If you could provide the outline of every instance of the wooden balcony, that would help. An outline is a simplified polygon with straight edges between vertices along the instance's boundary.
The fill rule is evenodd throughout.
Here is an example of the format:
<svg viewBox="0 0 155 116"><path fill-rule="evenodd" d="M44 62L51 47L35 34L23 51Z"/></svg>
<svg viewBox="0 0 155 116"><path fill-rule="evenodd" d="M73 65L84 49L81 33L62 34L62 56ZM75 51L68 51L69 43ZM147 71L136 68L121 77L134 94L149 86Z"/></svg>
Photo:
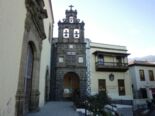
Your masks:
<svg viewBox="0 0 155 116"><path fill-rule="evenodd" d="M114 62L96 62L96 71L112 71L125 72L128 70L128 63L124 63Z"/></svg>

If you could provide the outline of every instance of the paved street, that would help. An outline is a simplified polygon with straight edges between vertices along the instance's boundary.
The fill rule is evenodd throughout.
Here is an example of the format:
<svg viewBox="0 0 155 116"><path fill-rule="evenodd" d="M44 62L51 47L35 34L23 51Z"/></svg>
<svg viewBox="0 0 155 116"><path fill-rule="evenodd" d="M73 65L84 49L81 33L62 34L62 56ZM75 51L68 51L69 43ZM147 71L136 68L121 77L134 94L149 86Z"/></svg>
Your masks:
<svg viewBox="0 0 155 116"><path fill-rule="evenodd" d="M46 104L40 111L41 112L31 113L26 116L79 116L78 112L76 112L73 106L73 103L71 102L50 102Z"/></svg>
<svg viewBox="0 0 155 116"><path fill-rule="evenodd" d="M140 109L134 112L134 116L155 116L155 108L151 110L146 110Z"/></svg>
<svg viewBox="0 0 155 116"><path fill-rule="evenodd" d="M155 116L155 108L150 114L150 116Z"/></svg>
<svg viewBox="0 0 155 116"><path fill-rule="evenodd" d="M132 108L119 108L118 111L121 115L122 116L133 116L133 113Z"/></svg>
<svg viewBox="0 0 155 116"><path fill-rule="evenodd" d="M75 110L72 102L55 102L57 101L53 102L55 101L47 103L43 108L40 108L42 109L38 112L30 113L26 116L82 116L82 114L80 114L77 112ZM118 108L119 114L120 112L122 116L133 116L132 109L133 108ZM153 112L152 115L150 116L154 116L153 114L154 114Z"/></svg>

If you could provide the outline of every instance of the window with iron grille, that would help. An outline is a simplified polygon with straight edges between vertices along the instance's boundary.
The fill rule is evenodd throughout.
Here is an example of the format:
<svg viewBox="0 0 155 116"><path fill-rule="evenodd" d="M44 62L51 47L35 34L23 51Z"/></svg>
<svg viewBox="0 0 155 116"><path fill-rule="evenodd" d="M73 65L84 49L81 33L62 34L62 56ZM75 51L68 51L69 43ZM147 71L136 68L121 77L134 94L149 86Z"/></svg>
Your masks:
<svg viewBox="0 0 155 116"><path fill-rule="evenodd" d="M100 54L98 56L98 64L104 64L104 55Z"/></svg>
<svg viewBox="0 0 155 116"><path fill-rule="evenodd" d="M141 81L145 81L145 79L144 70L139 70L140 79Z"/></svg>
<svg viewBox="0 0 155 116"><path fill-rule="evenodd" d="M154 77L153 70L149 70L149 77L150 81L154 81Z"/></svg>
<svg viewBox="0 0 155 116"><path fill-rule="evenodd" d="M119 95L122 95L120 96L125 95L125 84L123 79L118 79L118 89Z"/></svg>
<svg viewBox="0 0 155 116"><path fill-rule="evenodd" d="M98 82L98 90L99 92L104 91L105 93L106 89L106 80L104 79L99 79Z"/></svg>

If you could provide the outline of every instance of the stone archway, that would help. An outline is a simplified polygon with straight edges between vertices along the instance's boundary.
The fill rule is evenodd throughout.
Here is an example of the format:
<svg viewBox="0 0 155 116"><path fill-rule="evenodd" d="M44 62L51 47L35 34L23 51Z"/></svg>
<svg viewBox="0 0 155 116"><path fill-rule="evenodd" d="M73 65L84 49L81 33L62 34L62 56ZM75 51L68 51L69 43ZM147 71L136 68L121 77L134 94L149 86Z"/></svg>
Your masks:
<svg viewBox="0 0 155 116"><path fill-rule="evenodd" d="M23 44L24 47L23 48L22 56L21 65L19 76L18 86L16 96L16 116L22 116L26 114L31 111L36 111L40 108L38 107L39 101L39 72L40 54L40 50L36 47L38 46L35 41L31 40L27 41L24 41Z"/></svg>
<svg viewBox="0 0 155 116"><path fill-rule="evenodd" d="M72 100L73 97L80 97L80 80L78 75L74 72L69 72L65 74L64 76L64 80L63 83L64 85L63 88L64 86L63 97L66 99Z"/></svg>
<svg viewBox="0 0 155 116"><path fill-rule="evenodd" d="M16 96L15 116L23 116L29 111L38 111L39 109L39 93L40 95L39 88L39 80L40 64L41 52L42 46L42 42L46 37L44 29L43 20L45 18L47 18L47 13L45 9L44 8L44 2L43 0L35 1L36 0L32 1L27 0L25 1L26 11L26 15L24 29L25 27L23 38L23 42L21 52L21 58L19 72L18 82Z"/></svg>

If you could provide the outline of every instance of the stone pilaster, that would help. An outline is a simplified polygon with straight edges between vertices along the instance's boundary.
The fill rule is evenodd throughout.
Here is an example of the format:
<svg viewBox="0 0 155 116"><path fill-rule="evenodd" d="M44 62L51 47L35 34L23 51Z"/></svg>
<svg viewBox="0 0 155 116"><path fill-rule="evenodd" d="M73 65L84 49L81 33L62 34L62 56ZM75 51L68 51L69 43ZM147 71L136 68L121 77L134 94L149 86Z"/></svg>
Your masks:
<svg viewBox="0 0 155 116"><path fill-rule="evenodd" d="M24 112L23 105L24 107L24 98L25 100L24 96L25 98L24 93L22 90L18 90L16 94L16 107L15 105L16 109L16 113L15 111L16 114L14 115L19 116L23 116Z"/></svg>

